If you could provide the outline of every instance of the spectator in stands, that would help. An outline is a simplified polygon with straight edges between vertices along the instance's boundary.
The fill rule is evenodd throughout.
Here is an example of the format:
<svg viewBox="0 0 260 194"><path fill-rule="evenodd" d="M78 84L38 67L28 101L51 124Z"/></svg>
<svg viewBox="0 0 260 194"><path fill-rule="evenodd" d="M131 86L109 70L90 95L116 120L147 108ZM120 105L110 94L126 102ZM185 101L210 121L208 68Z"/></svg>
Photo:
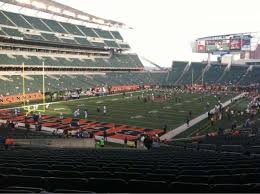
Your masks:
<svg viewBox="0 0 260 194"><path fill-rule="evenodd" d="M25 127L27 130L28 132L30 129L30 125L27 121L26 119Z"/></svg>
<svg viewBox="0 0 260 194"><path fill-rule="evenodd" d="M38 131L38 122L36 122L35 125L35 131Z"/></svg>
<svg viewBox="0 0 260 194"><path fill-rule="evenodd" d="M107 140L107 131L105 129L103 132L103 137L106 142Z"/></svg>
<svg viewBox="0 0 260 194"><path fill-rule="evenodd" d="M152 137L151 139L148 135L147 137L145 137L144 141L144 145L148 150L152 148L153 142Z"/></svg>
<svg viewBox="0 0 260 194"><path fill-rule="evenodd" d="M5 124L6 127L4 127L9 129L10 125L10 121L8 119Z"/></svg>
<svg viewBox="0 0 260 194"><path fill-rule="evenodd" d="M68 129L64 129L63 132L63 134L66 136L64 137L69 137Z"/></svg>
<svg viewBox="0 0 260 194"><path fill-rule="evenodd" d="M100 107L98 105L97 110L97 112L100 113Z"/></svg>
<svg viewBox="0 0 260 194"><path fill-rule="evenodd" d="M127 147L127 141L128 141L126 136L124 140L125 147Z"/></svg>
<svg viewBox="0 0 260 194"><path fill-rule="evenodd" d="M42 126L40 122L38 125L38 131L41 131L42 130Z"/></svg>
<svg viewBox="0 0 260 194"><path fill-rule="evenodd" d="M103 136L100 140L100 146L103 147L105 146L105 142Z"/></svg>
<svg viewBox="0 0 260 194"><path fill-rule="evenodd" d="M5 141L4 137L0 136L0 149L3 149L5 142Z"/></svg>
<svg viewBox="0 0 260 194"><path fill-rule="evenodd" d="M245 128L249 128L251 126L250 121L250 119L248 118L245 123L244 126Z"/></svg>
<svg viewBox="0 0 260 194"><path fill-rule="evenodd" d="M9 123L9 128L12 130L16 129L15 128L15 123L13 121Z"/></svg>
<svg viewBox="0 0 260 194"><path fill-rule="evenodd" d="M231 129L234 130L237 128L237 125L235 120L232 124Z"/></svg>
<svg viewBox="0 0 260 194"><path fill-rule="evenodd" d="M37 122L39 117L37 114L33 114L33 118L34 122Z"/></svg>
<svg viewBox="0 0 260 194"><path fill-rule="evenodd" d="M136 150L138 146L138 144L137 140L134 141L135 145Z"/></svg>
<svg viewBox="0 0 260 194"><path fill-rule="evenodd" d="M14 145L14 141L12 137L11 136L7 136L7 138L5 140L5 148L7 151L10 147Z"/></svg>

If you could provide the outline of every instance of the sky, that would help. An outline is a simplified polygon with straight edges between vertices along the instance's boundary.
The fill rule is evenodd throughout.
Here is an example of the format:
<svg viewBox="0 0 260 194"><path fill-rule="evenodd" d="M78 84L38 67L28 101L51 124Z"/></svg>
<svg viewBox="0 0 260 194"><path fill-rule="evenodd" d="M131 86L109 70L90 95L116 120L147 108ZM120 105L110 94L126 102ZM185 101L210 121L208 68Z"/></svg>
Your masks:
<svg viewBox="0 0 260 194"><path fill-rule="evenodd" d="M197 38L206 36L242 32L251 32L260 31L260 0L55 0L57 1L94 15L108 19L116 20L124 23L133 28L133 30L119 30L134 52L153 61L161 66L170 67L173 60L198 61L205 59L207 55L192 53L191 48L191 42Z"/></svg>

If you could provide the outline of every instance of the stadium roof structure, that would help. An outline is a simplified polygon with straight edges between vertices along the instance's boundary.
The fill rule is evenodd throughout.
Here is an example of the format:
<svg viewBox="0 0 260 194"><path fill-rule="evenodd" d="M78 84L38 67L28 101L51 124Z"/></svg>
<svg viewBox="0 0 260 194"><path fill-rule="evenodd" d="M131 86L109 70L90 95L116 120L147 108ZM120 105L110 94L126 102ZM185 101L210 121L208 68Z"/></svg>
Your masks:
<svg viewBox="0 0 260 194"><path fill-rule="evenodd" d="M117 21L111 20L106 19L89 14L79 10L55 1L53 0L0 0L2 2L22 7L36 10L51 14L57 15L63 17L76 20L95 24L113 27L130 28L123 23Z"/></svg>
<svg viewBox="0 0 260 194"><path fill-rule="evenodd" d="M215 38L224 38L230 36L238 36L247 35L251 35L252 38L252 34L258 33L256 32L246 32L244 33L238 33L228 34L216 35L204 37L197 38L196 40L198 41L199 40L203 40Z"/></svg>

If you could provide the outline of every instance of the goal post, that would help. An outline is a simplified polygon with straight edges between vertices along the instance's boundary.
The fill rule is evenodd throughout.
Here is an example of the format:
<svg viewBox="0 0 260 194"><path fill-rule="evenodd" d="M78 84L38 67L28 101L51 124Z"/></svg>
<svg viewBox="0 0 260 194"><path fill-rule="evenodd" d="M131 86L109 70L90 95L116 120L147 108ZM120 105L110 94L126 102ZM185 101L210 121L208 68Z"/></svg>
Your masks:
<svg viewBox="0 0 260 194"><path fill-rule="evenodd" d="M45 87L45 65L43 61L42 66L42 88L41 86L42 92L42 101L43 102L32 105L30 105L26 98L26 76L27 74L25 70L25 63L22 64L22 75L23 93L23 108L26 112L26 115L30 114L32 112L46 112L46 104ZM42 105L42 108L38 108L41 107Z"/></svg>

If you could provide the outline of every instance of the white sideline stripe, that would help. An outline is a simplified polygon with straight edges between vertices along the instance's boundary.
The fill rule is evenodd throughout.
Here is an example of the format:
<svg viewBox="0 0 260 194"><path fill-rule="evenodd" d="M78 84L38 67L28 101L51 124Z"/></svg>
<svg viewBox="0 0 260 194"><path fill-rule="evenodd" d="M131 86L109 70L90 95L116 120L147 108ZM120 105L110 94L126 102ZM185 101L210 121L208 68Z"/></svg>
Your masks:
<svg viewBox="0 0 260 194"><path fill-rule="evenodd" d="M44 105L48 104L50 105L54 104L58 104L66 102L71 102L85 100L89 100L99 98L101 98L113 96L118 96L124 94L122 93L115 93L117 94L113 94L104 96L96 96L88 97L77 99L66 100L55 102L45 103L37 104L33 104L25 106L13 107L0 109L0 111L3 110L10 110L20 108L26 108L30 107L34 105ZM136 93L141 92L146 90L138 90L140 91L135 91L125 92L126 94L129 93Z"/></svg>
<svg viewBox="0 0 260 194"><path fill-rule="evenodd" d="M190 121L189 126L189 128L186 123L178 127L173 130L172 130L165 134L160 137L161 140L169 140L185 131L191 127L195 125L208 117L208 112L205 113L197 117ZM244 92L233 98L232 99L235 100L239 99L245 95L247 93L245 92ZM230 103L231 105L231 98L230 100L229 100L222 104L224 108L225 107L229 105ZM214 113L214 108L210 111Z"/></svg>

